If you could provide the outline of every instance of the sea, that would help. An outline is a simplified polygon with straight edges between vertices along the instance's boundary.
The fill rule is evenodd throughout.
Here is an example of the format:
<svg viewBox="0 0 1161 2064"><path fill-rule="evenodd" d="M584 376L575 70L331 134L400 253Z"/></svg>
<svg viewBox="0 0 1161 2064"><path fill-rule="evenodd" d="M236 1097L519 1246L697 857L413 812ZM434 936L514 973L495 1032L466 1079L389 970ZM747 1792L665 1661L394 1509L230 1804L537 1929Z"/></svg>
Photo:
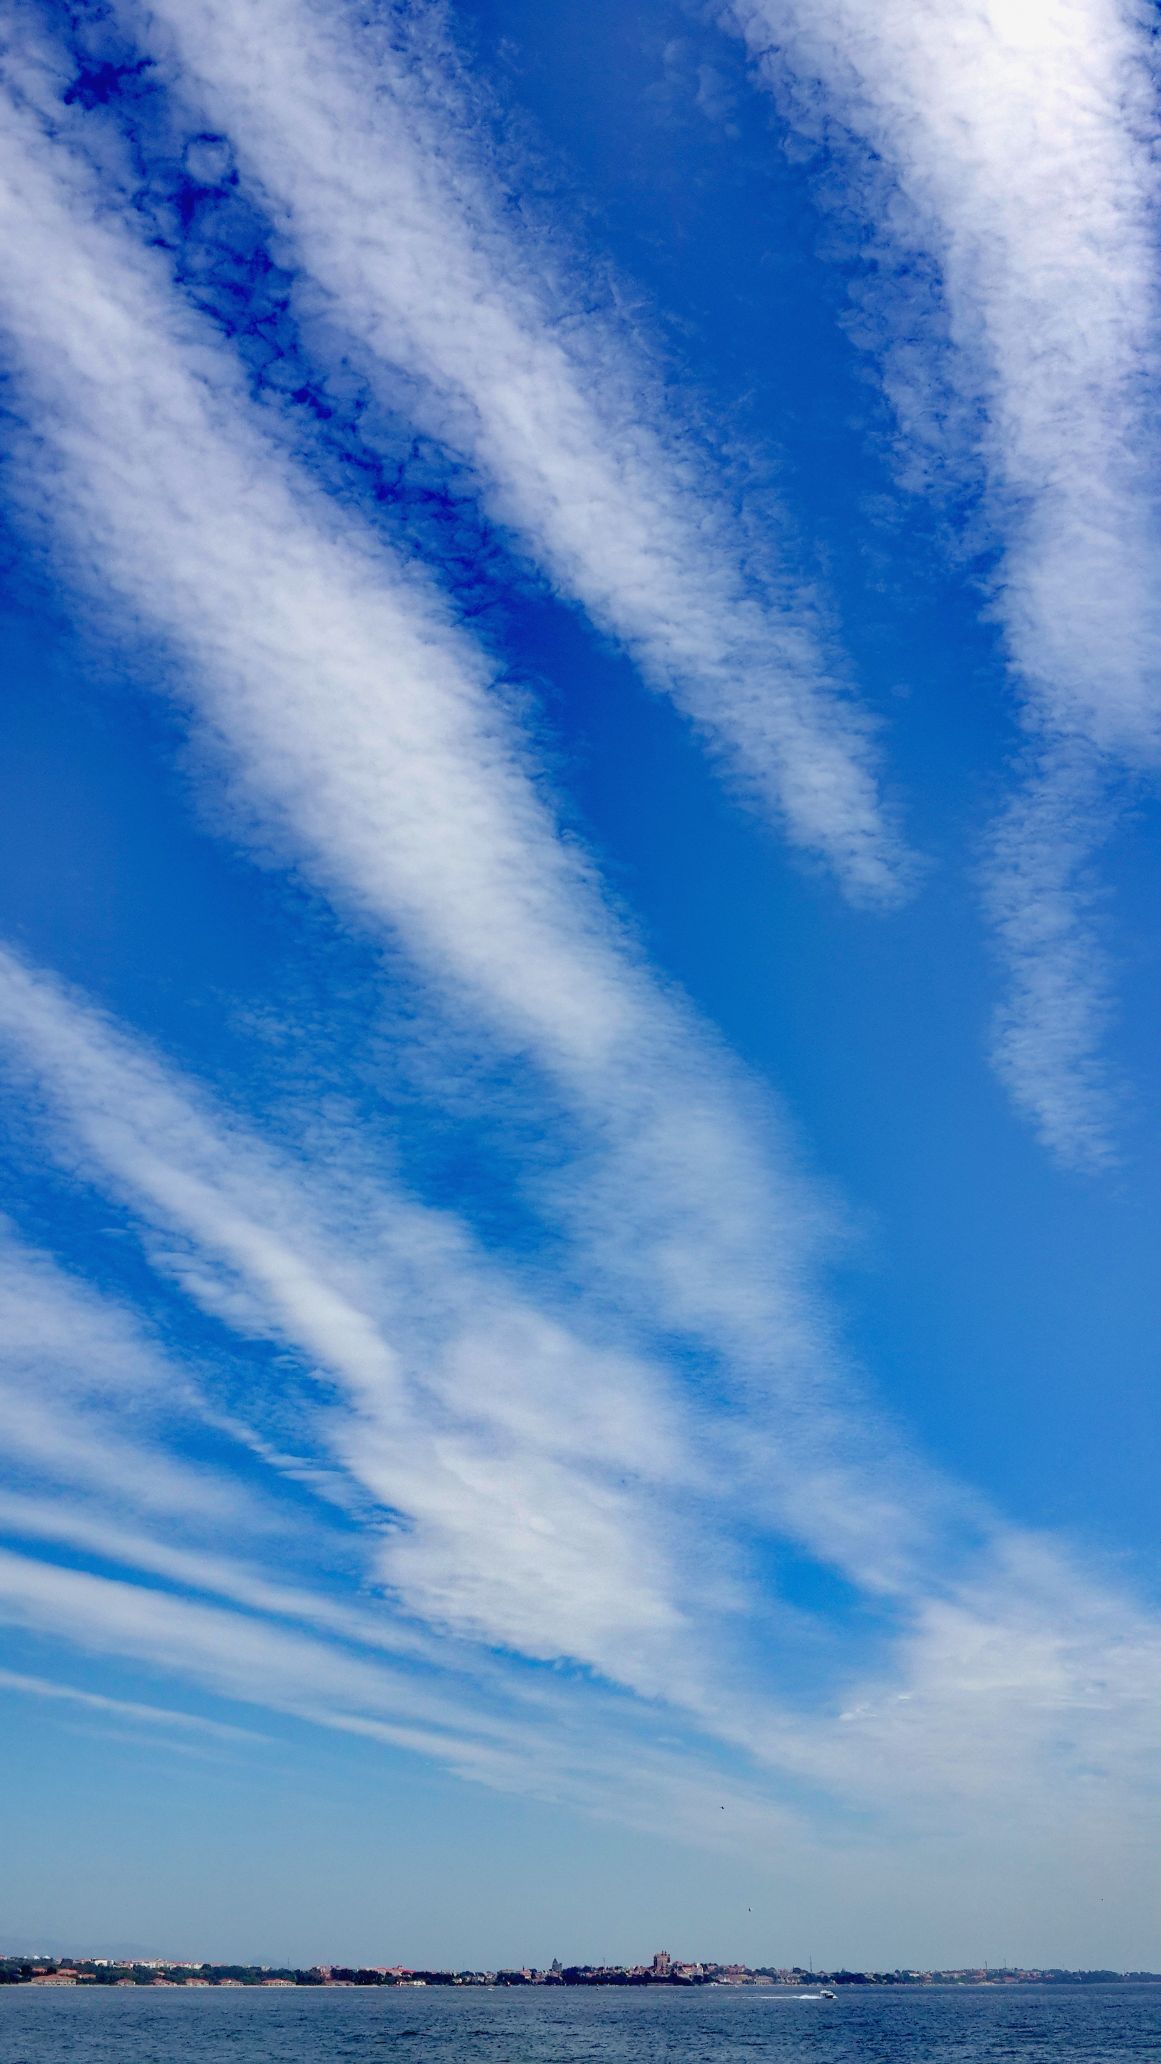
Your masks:
<svg viewBox="0 0 1161 2064"><path fill-rule="evenodd" d="M789 1990L715 1988L620 1990L357 1989L221 1990L0 1988L0 2064L349 2064L535 2064L755 2064L766 2057L780 2064L1013 2064L1061 2059L1092 2064L1135 2058L1161 2060L1161 1987L1101 1985L1083 1988L846 1989L833 2001L798 1997Z"/></svg>

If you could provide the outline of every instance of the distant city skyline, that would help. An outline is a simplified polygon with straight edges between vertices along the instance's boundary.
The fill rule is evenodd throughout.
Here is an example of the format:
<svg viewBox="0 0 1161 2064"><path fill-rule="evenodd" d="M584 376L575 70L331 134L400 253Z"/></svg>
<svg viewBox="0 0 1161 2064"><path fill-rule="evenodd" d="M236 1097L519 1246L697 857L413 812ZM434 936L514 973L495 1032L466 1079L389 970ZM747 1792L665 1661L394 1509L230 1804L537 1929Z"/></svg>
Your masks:
<svg viewBox="0 0 1161 2064"><path fill-rule="evenodd" d="M959 1984L974 1986L1034 1984L1083 1984L1110 1982L1161 1983L1161 1973L1097 1968L956 1966L931 1969L901 1966L881 1971L766 1964L754 1967L742 1963L675 1959L663 1950L638 1963L568 1964L555 1957L549 1967L510 1965L491 1970L418 1968L401 1964L288 1966L157 1958L84 1957L23 1959L0 1952L0 1983L38 1986L115 1985L318 1987L480 1985L507 1987L655 1985L743 1987L756 1985L797 1987L824 1982L839 1987Z"/></svg>

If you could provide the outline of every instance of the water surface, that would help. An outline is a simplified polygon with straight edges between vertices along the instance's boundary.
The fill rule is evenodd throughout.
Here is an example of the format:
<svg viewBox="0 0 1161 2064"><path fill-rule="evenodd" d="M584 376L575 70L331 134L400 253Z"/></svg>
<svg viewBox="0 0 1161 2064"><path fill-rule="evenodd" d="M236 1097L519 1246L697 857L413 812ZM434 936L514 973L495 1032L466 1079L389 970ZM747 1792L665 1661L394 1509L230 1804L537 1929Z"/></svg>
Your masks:
<svg viewBox="0 0 1161 2064"><path fill-rule="evenodd" d="M799 1999L784 1993L703 1989L688 1991L299 1989L295 1991L0 1988L0 2064L349 2064L544 2064L754 2064L763 2057L789 2064L1044 2064L1055 2058L1098 2064L1129 2058L1161 2059L1161 1988L1100 1986L1077 1991L1034 1987L1006 1990L848 1990L833 2002Z"/></svg>

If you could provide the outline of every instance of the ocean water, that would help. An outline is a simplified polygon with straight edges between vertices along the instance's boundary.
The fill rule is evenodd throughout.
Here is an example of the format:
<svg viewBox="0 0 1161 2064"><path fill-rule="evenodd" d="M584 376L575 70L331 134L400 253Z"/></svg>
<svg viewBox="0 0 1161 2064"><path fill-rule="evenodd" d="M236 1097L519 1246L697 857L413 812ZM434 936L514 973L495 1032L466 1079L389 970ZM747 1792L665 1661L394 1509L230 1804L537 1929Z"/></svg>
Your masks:
<svg viewBox="0 0 1161 2064"><path fill-rule="evenodd" d="M1078 1991L1028 1987L1010 1990L843 1991L834 2002L735 1990L595 1992L396 1990L197 1991L0 1988L0 2064L348 2064L554 2064L654 2064L654 2060L689 2060L689 2064L753 2064L764 2058L795 2064L1011 2064L1062 2059L1098 2064L1129 2058L1161 2059L1161 1988L1104 1986Z"/></svg>

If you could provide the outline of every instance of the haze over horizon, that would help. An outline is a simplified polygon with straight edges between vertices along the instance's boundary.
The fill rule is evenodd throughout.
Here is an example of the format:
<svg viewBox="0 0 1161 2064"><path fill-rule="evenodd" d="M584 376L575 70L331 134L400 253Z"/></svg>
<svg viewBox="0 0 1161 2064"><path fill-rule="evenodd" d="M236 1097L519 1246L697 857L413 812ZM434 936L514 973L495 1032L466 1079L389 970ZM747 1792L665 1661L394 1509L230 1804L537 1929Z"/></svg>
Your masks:
<svg viewBox="0 0 1161 2064"><path fill-rule="evenodd" d="M1157 1545L1159 694L1156 40L1138 0L648 0L541 9L527 1L15 0L0 43L0 362L4 383L0 974L0 1700L5 1748L0 1946L465 1968L676 1953L836 1968L997 1964L1156 1968L1161 1576Z"/></svg>

